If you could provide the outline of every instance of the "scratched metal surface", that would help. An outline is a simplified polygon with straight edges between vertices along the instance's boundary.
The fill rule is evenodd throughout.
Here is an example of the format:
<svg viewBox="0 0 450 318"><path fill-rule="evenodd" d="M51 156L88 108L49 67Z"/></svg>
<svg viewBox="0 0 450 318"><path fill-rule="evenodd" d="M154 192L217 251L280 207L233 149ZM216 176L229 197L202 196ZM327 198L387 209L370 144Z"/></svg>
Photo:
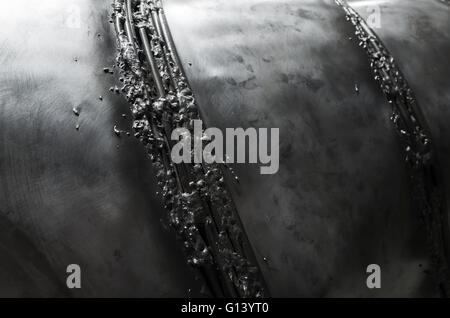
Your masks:
<svg viewBox="0 0 450 318"><path fill-rule="evenodd" d="M0 296L101 296L148 297L187 296L189 287L196 296L199 289L172 234L163 229L160 220L164 212L156 196L155 176L139 143L131 137L117 138L113 132L113 126L117 124L122 129L129 129L130 122L122 119L121 114L127 112L128 107L123 98L109 93L108 88L117 82L113 76L104 74L102 69L113 64L115 56L115 34L108 22L111 0L84 0L70 1L48 0L21 0L8 2L0 12L2 27L0 36ZM70 292L65 286L66 266L73 263L82 265L82 289ZM72 111L73 106L81 109L79 118ZM77 9L81 20L76 21ZM80 123L80 131L74 128Z"/></svg>
<svg viewBox="0 0 450 318"><path fill-rule="evenodd" d="M411 210L407 175L395 133L390 121L390 108L373 80L365 54L349 37L353 35L353 29L333 1L256 1L220 0L216 1L180 0L165 0L165 10L178 50L209 126L222 127L279 127L281 141L280 172L272 176L261 176L257 167L250 165L236 165L236 171L242 182L231 185L237 206L273 296L437 296L429 270L424 231L418 216ZM365 285L365 267L371 263L381 264L383 273L382 290L369 291ZM401 42L404 35L396 33L395 40ZM356 82L361 93L356 94L354 88Z"/></svg>

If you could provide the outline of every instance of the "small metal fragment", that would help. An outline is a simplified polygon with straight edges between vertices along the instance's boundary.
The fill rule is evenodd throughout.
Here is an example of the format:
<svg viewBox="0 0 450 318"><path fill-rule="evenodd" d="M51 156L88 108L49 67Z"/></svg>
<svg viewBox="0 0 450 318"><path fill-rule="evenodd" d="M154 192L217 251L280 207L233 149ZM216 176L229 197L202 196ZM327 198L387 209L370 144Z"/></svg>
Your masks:
<svg viewBox="0 0 450 318"><path fill-rule="evenodd" d="M115 125L113 130L116 135L116 136L120 137L121 133L121 132L117 127L116 125Z"/></svg>

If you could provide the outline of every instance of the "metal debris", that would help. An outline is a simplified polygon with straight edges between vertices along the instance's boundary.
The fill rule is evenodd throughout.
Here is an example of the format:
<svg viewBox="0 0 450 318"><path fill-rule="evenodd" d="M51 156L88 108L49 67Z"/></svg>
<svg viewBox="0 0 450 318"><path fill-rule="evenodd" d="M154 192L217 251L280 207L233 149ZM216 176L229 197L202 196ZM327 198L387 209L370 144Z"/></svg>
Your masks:
<svg viewBox="0 0 450 318"><path fill-rule="evenodd" d="M113 133L114 132L116 136L120 137L121 135L121 130L118 129L116 125L115 125L113 129Z"/></svg>

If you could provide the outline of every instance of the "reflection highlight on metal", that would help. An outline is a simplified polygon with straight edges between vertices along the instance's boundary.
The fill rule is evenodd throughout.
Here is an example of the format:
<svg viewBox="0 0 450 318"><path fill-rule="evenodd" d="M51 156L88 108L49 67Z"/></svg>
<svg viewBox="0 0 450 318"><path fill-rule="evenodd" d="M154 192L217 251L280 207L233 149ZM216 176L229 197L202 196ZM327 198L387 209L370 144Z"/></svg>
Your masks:
<svg viewBox="0 0 450 318"><path fill-rule="evenodd" d="M215 297L259 297L268 296L268 292L230 194L226 186L224 172L221 166L214 164L173 164L170 157L172 142L169 138L173 129L183 127L193 131L193 120L202 117L194 97L176 51L160 1L151 1L115 0L113 16L119 45L117 63L121 70L122 91L131 105L135 135L144 145L157 171L157 177L168 214L169 222L182 242L189 263L195 268L206 283L207 290Z"/></svg>
<svg viewBox="0 0 450 318"><path fill-rule="evenodd" d="M346 18L354 25L357 38L360 46L364 49L368 56L374 77L392 108L392 114L391 119L398 133L410 174L414 205L420 212L426 228L432 260L437 273L438 285L443 296L448 297L450 292L449 256L447 242L449 237L446 208L443 197L442 182L440 178L440 171L430 132L423 115L410 87L395 62L392 56L375 33L353 8L344 1L336 0L337 4L342 7L346 14Z"/></svg>

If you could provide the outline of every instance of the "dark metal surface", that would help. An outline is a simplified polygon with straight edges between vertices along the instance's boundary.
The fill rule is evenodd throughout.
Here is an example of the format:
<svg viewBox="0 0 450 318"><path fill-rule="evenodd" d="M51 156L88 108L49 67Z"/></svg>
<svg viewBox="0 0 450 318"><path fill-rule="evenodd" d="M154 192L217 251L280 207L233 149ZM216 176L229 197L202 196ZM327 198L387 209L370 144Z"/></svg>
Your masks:
<svg viewBox="0 0 450 318"><path fill-rule="evenodd" d="M450 83L449 79L450 65L448 61L448 52L450 52L450 35L448 31L450 27L450 8L447 3L438 0L434 1L417 1L393 0L391 1L380 1L381 15L381 28L375 30L395 57L404 74L408 78L411 87L422 106L422 110L427 120L435 142L441 164L443 180L445 184L447 205L450 203L450 128L447 124L450 113ZM367 6L361 5L355 5L359 1L349 1L362 16L367 18L370 12Z"/></svg>
<svg viewBox="0 0 450 318"><path fill-rule="evenodd" d="M422 108L407 80L398 66L393 56L368 23L359 15L357 11L344 1L337 0L336 2L346 14L346 18L355 28L355 35L359 45L366 53L374 78L392 108L391 120L397 131L405 160L409 170L414 209L420 213L427 233L430 252L438 287L444 297L448 296L450 287L448 242L449 236L447 208L445 202L442 180L442 171L436 155L436 147L426 120L423 115Z"/></svg>
<svg viewBox="0 0 450 318"><path fill-rule="evenodd" d="M364 52L350 39L355 31L333 1L323 0L164 0L164 7L176 47L208 126L217 127L280 127L280 173L271 176L259 174L259 167L254 165L235 165L241 184L228 180L241 218L266 280L272 296L438 296L426 244L426 234L418 214L412 208L407 169L395 130L390 121L391 108L373 78ZM126 100L108 90L118 82L117 77L103 73L102 68L113 65L116 47L114 29L108 24L111 0L17 0L8 2L7 10L0 10L2 29L0 33L0 244L0 296L175 296L198 295L200 288L171 232L164 230L160 220L166 212L157 196L155 173L139 141L122 133L120 138L112 131L115 124L122 131L131 128ZM381 0L382 28L375 30L397 60L422 107L432 132L441 162L446 192L450 191L448 107L450 98L448 86L449 22L448 5L434 1ZM65 286L66 266L74 262L82 267L82 290L70 291ZM366 266L374 262L382 266L382 289L375 291L366 288ZM367 16L363 5L357 11ZM81 20L76 23L77 9Z"/></svg>
<svg viewBox="0 0 450 318"><path fill-rule="evenodd" d="M235 200L262 267L271 292L276 296L399 296L437 295L432 277L422 271L429 266L425 232L421 227L420 216L411 209L407 174L401 151L389 119L391 110L372 78L364 52L348 39L353 35L353 29L345 20L342 11L331 1L218 1L214 2L165 0L168 19L180 55L209 125L220 127L280 127L281 149L280 172L273 176L260 176L255 166L236 166L241 183L234 187ZM379 292L369 291L364 284L365 268L370 262L382 265L384 286ZM355 83L359 88L359 93L355 93Z"/></svg>

